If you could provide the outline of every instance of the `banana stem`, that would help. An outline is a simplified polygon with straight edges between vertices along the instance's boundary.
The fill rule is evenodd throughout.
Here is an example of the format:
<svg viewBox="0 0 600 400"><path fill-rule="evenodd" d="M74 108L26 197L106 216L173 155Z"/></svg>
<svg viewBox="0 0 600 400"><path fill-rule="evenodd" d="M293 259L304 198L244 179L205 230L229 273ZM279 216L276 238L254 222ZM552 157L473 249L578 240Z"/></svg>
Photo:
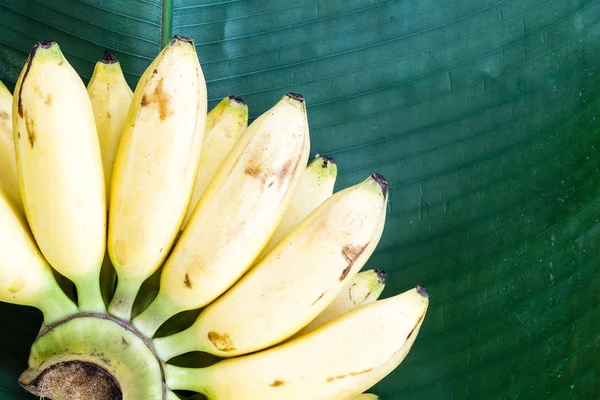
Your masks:
<svg viewBox="0 0 600 400"><path fill-rule="evenodd" d="M132 325L142 333L149 338L153 337L156 332L160 327L163 324L174 315L181 310L177 310L172 304L161 295L160 291L152 303L143 312L132 321Z"/></svg>
<svg viewBox="0 0 600 400"><path fill-rule="evenodd" d="M57 286L55 286L44 296L37 307L42 311L44 318L44 326L50 324L74 314L79 311L77 305Z"/></svg>
<svg viewBox="0 0 600 400"><path fill-rule="evenodd" d="M194 345L197 341L195 335L194 324L191 327L170 336L154 339L153 342L157 355L165 362L172 358L182 354L194 351L202 351L203 349L195 347Z"/></svg>
<svg viewBox="0 0 600 400"><path fill-rule="evenodd" d="M81 312L103 313L107 310L101 293L100 285L99 274L95 274L81 279L78 279L74 282L77 289L78 302L79 308Z"/></svg>
<svg viewBox="0 0 600 400"><path fill-rule="evenodd" d="M185 390L198 392L203 394L210 400L214 398L209 388L205 384L208 380L207 375L211 368L212 367L202 368L192 368L178 367L173 365L165 364L164 367L164 371L166 379L166 383L170 390Z"/></svg>
<svg viewBox="0 0 600 400"><path fill-rule="evenodd" d="M131 317L132 308L140 288L143 282L132 280L121 279L117 278L117 285L114 296L108 308L108 313L124 321L129 321Z"/></svg>

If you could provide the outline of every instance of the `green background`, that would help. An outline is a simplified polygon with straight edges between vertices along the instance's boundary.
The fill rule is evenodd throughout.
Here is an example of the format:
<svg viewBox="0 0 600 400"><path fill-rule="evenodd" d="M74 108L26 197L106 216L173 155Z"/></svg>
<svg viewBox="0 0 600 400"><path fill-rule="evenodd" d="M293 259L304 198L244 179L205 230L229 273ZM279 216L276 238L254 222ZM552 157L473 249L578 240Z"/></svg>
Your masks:
<svg viewBox="0 0 600 400"><path fill-rule="evenodd" d="M132 87L165 41L176 33L194 38L208 86L211 108L228 93L241 96L248 102L252 119L270 107L287 91L301 92L307 99L313 152L334 155L340 171L337 189L359 182L375 170L390 181L389 217L381 243L366 268L386 268L391 276L383 296L393 295L421 283L431 293L431 306L415 346L403 364L372 390L385 400L422 399L600 399L600 119L600 0L323 0L158 0L0 0L0 60L6 67L2 79L11 89L32 45L40 39L54 39L87 83L95 62L107 48L119 58ZM38 311L2 304L0 338L0 399L29 399L15 382L25 368L29 348L41 321Z"/></svg>

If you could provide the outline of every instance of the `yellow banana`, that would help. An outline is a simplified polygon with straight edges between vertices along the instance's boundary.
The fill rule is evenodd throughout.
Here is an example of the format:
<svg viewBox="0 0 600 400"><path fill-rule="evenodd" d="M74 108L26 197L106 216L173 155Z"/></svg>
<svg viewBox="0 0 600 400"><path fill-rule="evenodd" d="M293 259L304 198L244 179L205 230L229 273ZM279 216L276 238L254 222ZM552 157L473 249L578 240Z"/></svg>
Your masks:
<svg viewBox="0 0 600 400"><path fill-rule="evenodd" d="M357 274L352 280L348 281L331 304L306 326L294 335L294 337L305 334L321 326L335 318L355 308L372 302L377 300L384 289L387 278L386 272L382 270L377 269L363 271Z"/></svg>
<svg viewBox="0 0 600 400"><path fill-rule="evenodd" d="M226 97L212 110L207 114L206 129L200 159L199 166L191 202L182 226L182 231L187 224L196 205L231 149L242 133L246 129L248 122L248 108L244 100L235 96Z"/></svg>
<svg viewBox="0 0 600 400"><path fill-rule="evenodd" d="M5 191L0 187L0 277L0 301L11 303L36 307L44 313L44 323L49 324L69 315L77 312L77 308L62 291L55 280L51 269L37 247L32 237L26 222L14 205Z"/></svg>
<svg viewBox="0 0 600 400"><path fill-rule="evenodd" d="M11 93L1 81L0 83L0 188L3 188L10 197L15 205L22 214L24 213L21 198L17 171L12 122L12 106L13 98Z"/></svg>
<svg viewBox="0 0 600 400"><path fill-rule="evenodd" d="M176 35L144 72L136 88L114 164L109 212L108 252L118 275L116 292L109 306L109 313L124 320L130 319L132 305L142 283L163 263L178 233L189 204L197 171L201 145L204 133L207 107L206 86L193 41Z"/></svg>
<svg viewBox="0 0 600 400"><path fill-rule="evenodd" d="M133 93L126 81L119 62L110 52L105 51L104 57L96 63L94 71L87 88L92 105L100 144L104 173L107 203L110 198L110 186L114 162L122 133L124 128Z"/></svg>
<svg viewBox="0 0 600 400"><path fill-rule="evenodd" d="M386 217L387 183L380 175L374 174L360 183L337 193L324 202L287 236L274 249L227 292L204 309L191 327L173 336L156 339L155 344L159 356L165 360L177 355L192 351L202 351L223 357L231 357L266 348L291 336L314 318L334 300L346 281L356 275L373 252L382 234L382 222Z"/></svg>
<svg viewBox="0 0 600 400"><path fill-rule="evenodd" d="M202 307L217 298L248 270L267 242L280 220L298 184L309 154L309 137L305 103L302 96L290 93L282 97L278 103L254 121L244 132L226 158L200 200L178 242L163 268L159 293L151 305L139 316L133 320L133 325L150 338L162 323L177 312Z"/></svg>
<svg viewBox="0 0 600 400"><path fill-rule="evenodd" d="M276 245L313 210L324 201L332 195L337 175L337 166L333 158L325 155L318 155L306 168L302 175L299 186L281 222L276 229L262 253L259 259L263 257Z"/></svg>
<svg viewBox="0 0 600 400"><path fill-rule="evenodd" d="M167 384L171 390L190 390L205 394L209 400L281 400L318 400L347 399L360 394L388 375L405 359L418 334L429 304L428 295L422 287L418 286L401 294L357 308L335 319L312 332L281 345L254 354L223 360L209 367L195 369L164 365Z"/></svg>
<svg viewBox="0 0 600 400"><path fill-rule="evenodd" d="M84 84L63 55L58 45L51 41L41 41L34 46L16 85L13 103L13 125L20 190L26 215L34 236L44 256L53 267L76 284L79 304L83 311L102 312L105 308L99 288L99 274L105 250L106 236L106 208L104 183L100 150L91 103Z"/></svg>

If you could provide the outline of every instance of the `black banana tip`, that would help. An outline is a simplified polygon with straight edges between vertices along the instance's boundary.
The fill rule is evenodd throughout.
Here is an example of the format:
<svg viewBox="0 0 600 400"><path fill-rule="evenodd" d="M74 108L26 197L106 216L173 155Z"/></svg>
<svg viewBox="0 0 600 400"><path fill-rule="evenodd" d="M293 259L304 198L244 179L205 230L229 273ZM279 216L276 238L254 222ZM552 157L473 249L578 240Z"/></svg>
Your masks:
<svg viewBox="0 0 600 400"><path fill-rule="evenodd" d="M385 284L387 280L387 272L384 270L378 269L376 269L374 270L378 278L378 281L383 284Z"/></svg>
<svg viewBox="0 0 600 400"><path fill-rule="evenodd" d="M292 99L293 99L300 102L304 102L305 99L304 98L301 94L289 92L285 94Z"/></svg>
<svg viewBox="0 0 600 400"><path fill-rule="evenodd" d="M233 95L228 95L229 99L243 105L246 105L246 101L244 100L240 97Z"/></svg>
<svg viewBox="0 0 600 400"><path fill-rule="evenodd" d="M327 168L329 164L329 163L334 164L336 164L335 160L333 157L325 155L319 155L318 157L323 161L322 166L323 168Z"/></svg>
<svg viewBox="0 0 600 400"><path fill-rule="evenodd" d="M117 58L105 49L103 58L100 61L105 64L113 64L118 62Z"/></svg>
<svg viewBox="0 0 600 400"><path fill-rule="evenodd" d="M194 45L194 43L193 39L190 38L185 36L180 35L176 35L171 39L171 43L173 43L177 41L181 41Z"/></svg>
<svg viewBox="0 0 600 400"><path fill-rule="evenodd" d="M47 49L53 46L57 42L50 40L40 40L42 41L38 41L35 47Z"/></svg>
<svg viewBox="0 0 600 400"><path fill-rule="evenodd" d="M427 291L423 286L417 285L416 288L417 292L423 297L425 298L429 298L429 295Z"/></svg>
<svg viewBox="0 0 600 400"><path fill-rule="evenodd" d="M387 196L388 188L388 183L386 179L381 174L377 173L373 173L371 176L380 186L384 197Z"/></svg>

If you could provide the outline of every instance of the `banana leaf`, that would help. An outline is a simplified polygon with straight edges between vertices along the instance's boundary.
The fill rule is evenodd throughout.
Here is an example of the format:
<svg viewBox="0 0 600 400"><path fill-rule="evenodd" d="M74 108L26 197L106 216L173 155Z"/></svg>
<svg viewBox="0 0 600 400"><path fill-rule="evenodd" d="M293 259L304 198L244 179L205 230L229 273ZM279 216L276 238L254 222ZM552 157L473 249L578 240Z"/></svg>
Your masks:
<svg viewBox="0 0 600 400"><path fill-rule="evenodd" d="M390 181L389 213L383 238L366 268L383 268L390 272L384 298L421 283L431 294L431 306L414 348L400 367L370 390L385 399L599 399L600 391L600 0L163 0L0 0L0 70L3 80L11 89L34 42L44 39L55 40L87 84L96 62L107 48L121 61L129 83L134 87L143 70L174 33L194 38L208 86L210 108L229 93L241 96L249 103L251 118L256 118L287 91L302 93L307 99L313 153L335 156L340 171L337 190L357 182L377 170ZM31 399L17 384L18 375L26 368L28 349L39 328L42 316L35 310L0 303L0 399Z"/></svg>

